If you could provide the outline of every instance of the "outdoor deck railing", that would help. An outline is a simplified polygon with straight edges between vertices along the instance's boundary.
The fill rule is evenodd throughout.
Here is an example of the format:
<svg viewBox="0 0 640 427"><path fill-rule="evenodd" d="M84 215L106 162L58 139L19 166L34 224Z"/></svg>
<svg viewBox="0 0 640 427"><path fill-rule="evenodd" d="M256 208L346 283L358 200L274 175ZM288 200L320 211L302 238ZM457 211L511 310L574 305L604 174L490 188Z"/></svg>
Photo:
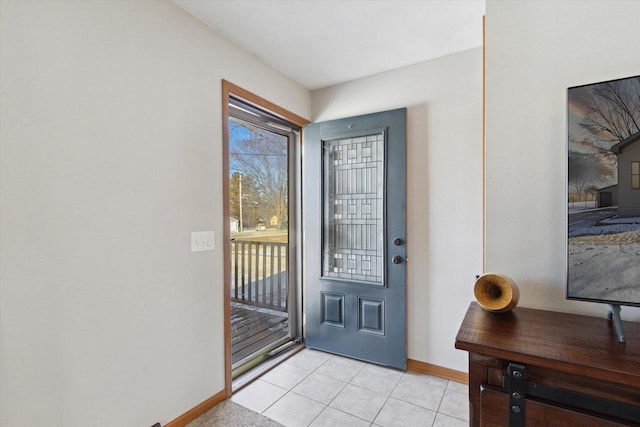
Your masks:
<svg viewBox="0 0 640 427"><path fill-rule="evenodd" d="M232 240L231 245L231 300L237 302L285 312L287 311L288 269L288 244L277 242L239 241Z"/></svg>

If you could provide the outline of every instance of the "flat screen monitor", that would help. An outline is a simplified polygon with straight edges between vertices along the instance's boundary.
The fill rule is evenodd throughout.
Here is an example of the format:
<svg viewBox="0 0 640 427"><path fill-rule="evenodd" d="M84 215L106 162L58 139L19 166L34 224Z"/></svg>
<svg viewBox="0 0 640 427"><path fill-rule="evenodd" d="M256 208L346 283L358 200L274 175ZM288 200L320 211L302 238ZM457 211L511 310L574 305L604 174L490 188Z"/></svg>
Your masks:
<svg viewBox="0 0 640 427"><path fill-rule="evenodd" d="M568 120L568 177L567 181L568 225L568 265L567 298L621 305L640 306L640 75L572 87L567 89Z"/></svg>

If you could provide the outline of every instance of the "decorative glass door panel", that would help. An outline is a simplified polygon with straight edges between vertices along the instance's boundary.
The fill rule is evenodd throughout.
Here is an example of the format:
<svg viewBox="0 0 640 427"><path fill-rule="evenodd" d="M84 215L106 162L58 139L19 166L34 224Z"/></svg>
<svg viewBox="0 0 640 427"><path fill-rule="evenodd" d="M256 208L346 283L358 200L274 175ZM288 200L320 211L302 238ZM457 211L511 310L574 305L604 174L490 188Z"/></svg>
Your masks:
<svg viewBox="0 0 640 427"><path fill-rule="evenodd" d="M322 277L326 279L337 279L384 286L384 194L384 131L372 135L323 141L323 260Z"/></svg>

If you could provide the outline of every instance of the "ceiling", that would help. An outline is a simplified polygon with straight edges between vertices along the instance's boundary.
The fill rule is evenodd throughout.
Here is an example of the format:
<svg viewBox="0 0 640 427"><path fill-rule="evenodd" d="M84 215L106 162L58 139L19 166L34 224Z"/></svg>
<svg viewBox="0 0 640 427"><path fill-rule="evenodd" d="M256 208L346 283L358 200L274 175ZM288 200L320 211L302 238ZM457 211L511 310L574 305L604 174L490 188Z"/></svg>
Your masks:
<svg viewBox="0 0 640 427"><path fill-rule="evenodd" d="M175 4L210 26L216 31L308 89L313 90L481 46L482 42L482 17L485 12L485 0L287 0L170 0Z"/></svg>

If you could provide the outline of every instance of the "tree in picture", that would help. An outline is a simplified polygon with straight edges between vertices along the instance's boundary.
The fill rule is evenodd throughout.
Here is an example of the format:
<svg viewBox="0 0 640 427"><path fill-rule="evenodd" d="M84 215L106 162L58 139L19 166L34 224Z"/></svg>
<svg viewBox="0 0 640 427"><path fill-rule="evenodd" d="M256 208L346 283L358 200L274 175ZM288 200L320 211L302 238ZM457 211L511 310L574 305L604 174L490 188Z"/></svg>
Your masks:
<svg viewBox="0 0 640 427"><path fill-rule="evenodd" d="M640 305L640 243L640 76L569 88L568 95L568 274L567 296L571 298L626 304Z"/></svg>

